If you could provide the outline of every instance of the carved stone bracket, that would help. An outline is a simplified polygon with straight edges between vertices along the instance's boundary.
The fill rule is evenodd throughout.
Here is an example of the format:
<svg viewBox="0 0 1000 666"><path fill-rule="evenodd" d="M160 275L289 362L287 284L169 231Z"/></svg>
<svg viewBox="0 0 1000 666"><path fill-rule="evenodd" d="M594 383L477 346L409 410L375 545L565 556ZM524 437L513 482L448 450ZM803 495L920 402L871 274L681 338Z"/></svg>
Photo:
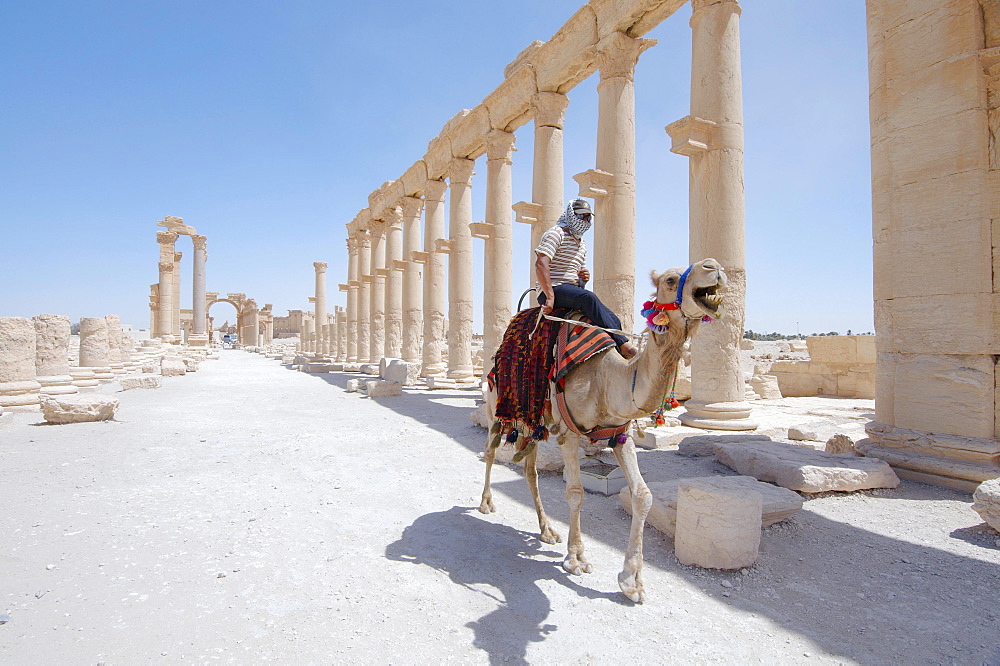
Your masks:
<svg viewBox="0 0 1000 666"><path fill-rule="evenodd" d="M411 260L416 263L424 264L428 262L430 257L430 253L423 251L413 251L411 254Z"/></svg>
<svg viewBox="0 0 1000 666"><path fill-rule="evenodd" d="M521 201L511 205L516 215L514 220L521 223L534 224L539 222L543 213L543 207L539 204L532 202Z"/></svg>
<svg viewBox="0 0 1000 666"><path fill-rule="evenodd" d="M713 146L715 133L718 125L713 121L691 116L687 116L666 126L665 130L672 140L671 152L691 157L707 151Z"/></svg>
<svg viewBox="0 0 1000 666"><path fill-rule="evenodd" d="M476 238L487 240L491 238L494 225L486 222L477 222L469 224L473 237Z"/></svg>
<svg viewBox="0 0 1000 666"><path fill-rule="evenodd" d="M446 254L450 254L452 246L451 239L436 239L435 244L435 252Z"/></svg>
<svg viewBox="0 0 1000 666"><path fill-rule="evenodd" d="M607 172L595 169L592 169L573 176L573 178L580 186L579 197L596 198L600 198L606 196L614 190L614 175Z"/></svg>

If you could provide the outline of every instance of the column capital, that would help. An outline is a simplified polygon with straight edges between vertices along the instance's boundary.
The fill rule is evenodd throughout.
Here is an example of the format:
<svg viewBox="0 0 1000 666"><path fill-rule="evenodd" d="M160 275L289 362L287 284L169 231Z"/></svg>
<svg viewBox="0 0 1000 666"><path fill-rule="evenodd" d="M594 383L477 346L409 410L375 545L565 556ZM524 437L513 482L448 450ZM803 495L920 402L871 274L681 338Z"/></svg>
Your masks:
<svg viewBox="0 0 1000 666"><path fill-rule="evenodd" d="M413 219L419 217L423 205L423 201L420 197L410 196L404 196L401 200L402 215L407 219Z"/></svg>
<svg viewBox="0 0 1000 666"><path fill-rule="evenodd" d="M366 250L370 250L371 246L371 235L367 232L359 232L357 240L360 248Z"/></svg>
<svg viewBox="0 0 1000 666"><path fill-rule="evenodd" d="M445 193L447 189L447 183L443 180L436 180L430 179L426 181L425 188L425 200L430 201L443 202L445 197Z"/></svg>
<svg viewBox="0 0 1000 666"><path fill-rule="evenodd" d="M486 139L487 155L488 161L499 160L505 161L508 165L512 163L511 154L515 150L514 145L516 137L513 133L502 130L493 129L488 132Z"/></svg>
<svg viewBox="0 0 1000 666"><path fill-rule="evenodd" d="M323 273L327 270L328 264L325 262L313 262L314 270L315 268L316 273Z"/></svg>
<svg viewBox="0 0 1000 666"><path fill-rule="evenodd" d="M358 239L353 236L346 239L347 248L348 248L349 255L357 255L358 251Z"/></svg>
<svg viewBox="0 0 1000 666"><path fill-rule="evenodd" d="M179 234L175 232L167 231L157 231L156 234L157 242L162 245L170 244L174 244L178 238Z"/></svg>
<svg viewBox="0 0 1000 666"><path fill-rule="evenodd" d="M207 247L207 237L203 235L198 235L196 234L191 236L194 248L196 250L204 251Z"/></svg>
<svg viewBox="0 0 1000 666"><path fill-rule="evenodd" d="M533 95L530 102L536 126L547 126L562 129L564 124L565 114L569 101L568 97L563 93L543 91Z"/></svg>
<svg viewBox="0 0 1000 666"><path fill-rule="evenodd" d="M634 80L634 69L642 52L656 44L656 40L633 38L621 32L615 32L603 38L597 45L596 61L599 69L601 82L610 78L625 78L629 80Z"/></svg>
<svg viewBox="0 0 1000 666"><path fill-rule="evenodd" d="M174 263L170 261L161 261L158 265L160 271L169 273L174 271Z"/></svg>
<svg viewBox="0 0 1000 666"><path fill-rule="evenodd" d="M740 15L742 10L738 0L692 0L692 22L695 15L704 10L714 8L726 8Z"/></svg>
<svg viewBox="0 0 1000 666"><path fill-rule="evenodd" d="M173 257L175 262L180 262L182 258L183 254L183 253L179 251L175 251L174 253L174 257Z"/></svg>
<svg viewBox="0 0 1000 666"><path fill-rule="evenodd" d="M402 224L402 208L398 205L394 205L384 210L382 216L386 231L387 230L401 228Z"/></svg>
<svg viewBox="0 0 1000 666"><path fill-rule="evenodd" d="M472 159L456 157L449 162L448 173L448 178L451 185L460 184L470 184L475 163Z"/></svg>

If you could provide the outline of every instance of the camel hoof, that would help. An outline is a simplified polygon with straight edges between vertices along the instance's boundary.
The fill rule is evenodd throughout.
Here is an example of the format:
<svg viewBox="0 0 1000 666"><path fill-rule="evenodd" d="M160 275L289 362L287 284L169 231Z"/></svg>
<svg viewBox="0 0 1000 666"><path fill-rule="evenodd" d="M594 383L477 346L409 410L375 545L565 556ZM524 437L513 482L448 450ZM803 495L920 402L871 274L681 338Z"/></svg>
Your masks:
<svg viewBox="0 0 1000 666"><path fill-rule="evenodd" d="M549 527L545 527L540 533L539 540L548 544L555 544L561 542L561 537L556 531Z"/></svg>
<svg viewBox="0 0 1000 666"><path fill-rule="evenodd" d="M483 499L478 509L480 513L487 514L495 512L495 507L491 499Z"/></svg>
<svg viewBox="0 0 1000 666"><path fill-rule="evenodd" d="M569 573L573 575L580 575L586 573L592 573L593 569L592 564L587 561L582 559L578 559L567 556L563 562L563 568Z"/></svg>
<svg viewBox="0 0 1000 666"><path fill-rule="evenodd" d="M644 599L644 590L642 582L637 579L635 575L629 575L623 572L618 575L619 586L623 593L634 603L643 603Z"/></svg>

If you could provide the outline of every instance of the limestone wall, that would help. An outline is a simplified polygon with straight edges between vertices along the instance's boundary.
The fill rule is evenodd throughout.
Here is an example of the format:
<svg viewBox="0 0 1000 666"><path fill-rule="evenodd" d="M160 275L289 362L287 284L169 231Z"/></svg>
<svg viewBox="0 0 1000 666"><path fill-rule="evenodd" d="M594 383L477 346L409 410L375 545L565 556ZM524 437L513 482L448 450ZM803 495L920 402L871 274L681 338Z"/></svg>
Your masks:
<svg viewBox="0 0 1000 666"><path fill-rule="evenodd" d="M782 396L791 397L826 395L871 399L875 397L876 336L868 335L846 336L812 336L807 338L806 343L810 358L802 361L777 361L772 364L768 374L776 376Z"/></svg>

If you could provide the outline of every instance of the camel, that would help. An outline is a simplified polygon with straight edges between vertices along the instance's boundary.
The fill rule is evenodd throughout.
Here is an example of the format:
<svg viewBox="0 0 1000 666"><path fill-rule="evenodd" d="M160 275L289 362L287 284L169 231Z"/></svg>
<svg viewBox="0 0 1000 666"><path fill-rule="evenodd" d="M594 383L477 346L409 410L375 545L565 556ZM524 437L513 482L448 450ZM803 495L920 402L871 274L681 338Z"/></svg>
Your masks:
<svg viewBox="0 0 1000 666"><path fill-rule="evenodd" d="M686 269L673 267L661 273L651 272L657 313L649 328L649 340L635 357L628 361L610 349L600 353L570 372L565 379L565 403L578 431L588 432L603 426L618 426L639 418L648 417L659 408L673 385L684 343L695 333L704 317L717 318L722 315L722 296L719 292L728 283L723 268L716 260L707 257ZM624 474L632 497L632 521L623 569L617 577L622 593L634 602L641 603L644 597L642 539L645 520L653 498L641 476L632 437L618 436L613 451ZM590 440L571 431L554 406L550 413L546 412L546 424L562 450L567 478L566 496L570 509L568 544L563 568L572 575L592 572L593 568L586 558L580 530L580 516L584 493L580 476L579 451L580 440L592 445ZM562 538L553 528L543 508L537 484L536 448L532 446L524 458L524 471L535 505L542 543L558 543ZM490 473L500 438L492 427L485 448L485 485L479 510L486 515L495 511L490 485ZM496 390L487 392L486 401L491 427L497 401ZM550 383L550 390L554 396L555 386Z"/></svg>

